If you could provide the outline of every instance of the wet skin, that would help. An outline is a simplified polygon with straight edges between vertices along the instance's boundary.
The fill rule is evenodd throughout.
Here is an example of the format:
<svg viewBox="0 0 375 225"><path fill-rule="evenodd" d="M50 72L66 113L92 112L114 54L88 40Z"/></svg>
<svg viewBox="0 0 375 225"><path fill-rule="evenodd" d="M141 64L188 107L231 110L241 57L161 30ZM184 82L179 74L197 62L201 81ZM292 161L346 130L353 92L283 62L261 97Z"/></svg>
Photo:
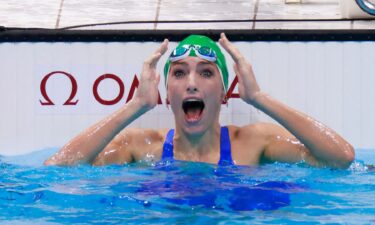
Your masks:
<svg viewBox="0 0 375 225"><path fill-rule="evenodd" d="M229 130L233 160L239 165L257 165L261 163L278 161L291 163L303 161L309 164L317 166L327 166L335 168L347 168L354 159L354 151L352 146L334 131L316 120L279 102L260 90L255 78L251 65L234 45L222 33L219 43L231 56L235 63L234 68L239 80L239 93L242 100L267 114L280 123L282 126L266 123L257 123L241 127L230 125ZM168 44L166 39L150 58L145 61L141 75L139 88L135 97L122 108L87 129L67 143L61 150L45 162L46 165L72 165L80 163L91 163L96 165L117 164L132 162L148 158L156 161L161 158L163 143L168 130L160 130L125 128L129 124L157 105L157 89L160 77L156 70L156 65L161 56L166 52ZM168 80L167 97L170 103L175 119L174 156L177 160L197 161L217 164L220 157L220 129L219 118L221 103L224 97L224 91L219 71L215 64L196 57L190 57L172 63ZM200 102L199 106L203 103L204 107L184 107L187 101Z"/></svg>

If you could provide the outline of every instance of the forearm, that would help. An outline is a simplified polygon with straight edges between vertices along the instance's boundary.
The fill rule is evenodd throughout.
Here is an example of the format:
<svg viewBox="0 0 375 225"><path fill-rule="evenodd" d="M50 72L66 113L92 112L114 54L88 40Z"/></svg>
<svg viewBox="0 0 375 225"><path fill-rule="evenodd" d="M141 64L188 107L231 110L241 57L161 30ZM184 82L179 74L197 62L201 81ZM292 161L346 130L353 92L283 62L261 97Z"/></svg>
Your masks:
<svg viewBox="0 0 375 225"><path fill-rule="evenodd" d="M320 161L327 165L340 168L345 168L354 160L354 151L352 146L339 135L335 131L314 119L296 110L291 108L280 102L274 99L265 93L259 92L253 100L251 104L276 120L288 130L307 147L313 156Z"/></svg>
<svg viewBox="0 0 375 225"><path fill-rule="evenodd" d="M148 110L141 106L137 100L132 100L123 107L90 127L71 140L64 146L60 150L60 151L47 160L45 161L45 165L73 165L81 163L91 163L96 157L118 133L133 121Z"/></svg>

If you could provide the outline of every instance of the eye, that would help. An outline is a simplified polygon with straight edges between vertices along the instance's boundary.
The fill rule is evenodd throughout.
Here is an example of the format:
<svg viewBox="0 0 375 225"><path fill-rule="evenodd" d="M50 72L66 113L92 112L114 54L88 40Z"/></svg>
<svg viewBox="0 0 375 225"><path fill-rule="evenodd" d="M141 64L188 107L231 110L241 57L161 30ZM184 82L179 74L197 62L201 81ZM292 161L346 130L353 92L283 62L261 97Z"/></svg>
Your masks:
<svg viewBox="0 0 375 225"><path fill-rule="evenodd" d="M207 78L212 76L213 74L213 72L211 70L207 69L206 69L202 71L201 74L203 77L207 77Z"/></svg>
<svg viewBox="0 0 375 225"><path fill-rule="evenodd" d="M185 72L183 70L177 69L173 71L173 76L176 76L174 77L179 78L185 75Z"/></svg>

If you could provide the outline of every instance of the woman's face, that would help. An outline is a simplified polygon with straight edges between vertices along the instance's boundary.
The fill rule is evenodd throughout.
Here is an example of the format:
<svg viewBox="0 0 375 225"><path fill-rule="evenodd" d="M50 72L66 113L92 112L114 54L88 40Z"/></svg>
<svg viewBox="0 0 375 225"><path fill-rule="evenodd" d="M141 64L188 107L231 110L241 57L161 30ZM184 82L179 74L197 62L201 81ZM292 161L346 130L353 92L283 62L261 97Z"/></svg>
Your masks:
<svg viewBox="0 0 375 225"><path fill-rule="evenodd" d="M168 98L175 116L176 126L182 128L184 132L191 134L198 134L203 132L216 123L218 123L221 103L225 95L220 73L215 63L204 60L197 57L188 57L173 63L172 63L168 77L167 92Z"/></svg>

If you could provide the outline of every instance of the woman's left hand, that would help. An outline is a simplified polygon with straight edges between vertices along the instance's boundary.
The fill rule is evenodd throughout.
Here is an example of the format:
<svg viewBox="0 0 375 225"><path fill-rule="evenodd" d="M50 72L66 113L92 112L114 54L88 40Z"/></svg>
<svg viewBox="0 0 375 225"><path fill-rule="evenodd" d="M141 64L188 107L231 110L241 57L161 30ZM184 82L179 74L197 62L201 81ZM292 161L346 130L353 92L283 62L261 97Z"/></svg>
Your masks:
<svg viewBox="0 0 375 225"><path fill-rule="evenodd" d="M239 84L238 88L241 99L250 104L252 104L255 99L257 95L261 93L250 63L246 59L241 53L227 38L224 33L221 33L221 36L219 40L220 45L229 53L235 62L234 66L234 70L238 78Z"/></svg>

